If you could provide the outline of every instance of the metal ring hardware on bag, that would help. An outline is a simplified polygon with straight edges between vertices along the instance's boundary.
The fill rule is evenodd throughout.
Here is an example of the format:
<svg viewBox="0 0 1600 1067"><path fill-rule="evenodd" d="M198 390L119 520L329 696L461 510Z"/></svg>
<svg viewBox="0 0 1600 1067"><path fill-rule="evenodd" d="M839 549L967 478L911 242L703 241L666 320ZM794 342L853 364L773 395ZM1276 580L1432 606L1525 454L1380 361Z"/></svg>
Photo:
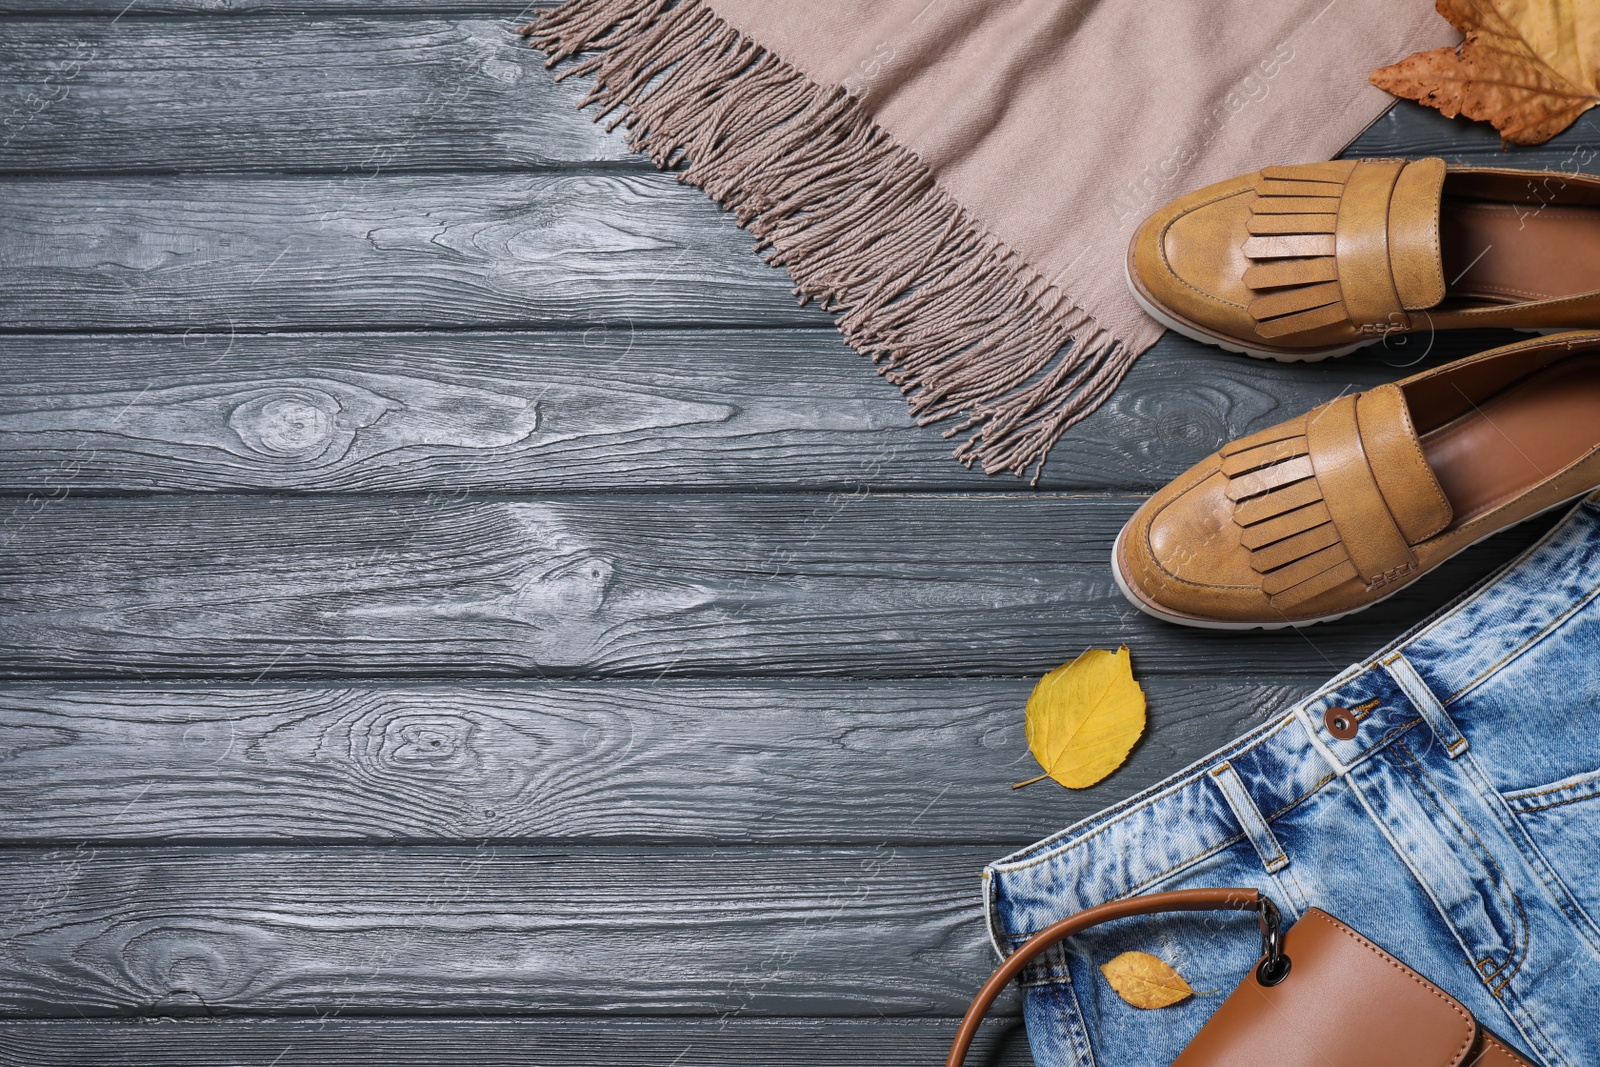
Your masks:
<svg viewBox="0 0 1600 1067"><path fill-rule="evenodd" d="M1262 942L1262 958L1256 969L1257 980L1263 985L1269 987L1279 984L1289 974L1291 962L1282 950L1283 938L1280 912L1270 897L1263 894L1259 898L1259 919Z"/></svg>
<svg viewBox="0 0 1600 1067"><path fill-rule="evenodd" d="M1029 938L992 974L965 1015L946 1062L948 1067L960 1067L983 1017L1009 981L1054 945L1102 923L1128 917L1173 911L1256 910L1262 942L1260 959L1232 993L1211 1011L1211 1015L1175 1061L1187 1067L1458 1067L1538 1067L1506 1041L1495 1034L1454 997L1327 912L1313 906L1287 931L1275 902L1254 889L1213 889L1162 893L1111 902L1061 920Z"/></svg>
<svg viewBox="0 0 1600 1067"><path fill-rule="evenodd" d="M959 1027L946 1062L946 1067L960 1067L985 1015L1007 985L1025 967L1050 947L1097 925L1123 918L1165 912L1226 910L1257 911L1262 937L1262 957L1256 973L1263 985L1276 985L1290 972L1290 959L1284 955L1280 912L1270 898L1254 889L1229 888L1174 891L1113 901L1060 920L1030 937L996 969L975 997Z"/></svg>

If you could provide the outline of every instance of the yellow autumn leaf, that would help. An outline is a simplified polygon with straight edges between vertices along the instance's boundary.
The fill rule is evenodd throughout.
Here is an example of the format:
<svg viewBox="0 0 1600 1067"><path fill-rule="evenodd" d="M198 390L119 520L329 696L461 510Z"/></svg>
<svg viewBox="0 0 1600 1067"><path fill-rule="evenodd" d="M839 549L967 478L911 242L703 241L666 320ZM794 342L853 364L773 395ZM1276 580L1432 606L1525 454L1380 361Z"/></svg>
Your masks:
<svg viewBox="0 0 1600 1067"><path fill-rule="evenodd" d="M1036 685L1026 706L1026 737L1030 750L1046 773L1017 787L1049 776L1069 788L1084 789L1104 779L1125 761L1146 726L1146 699L1132 673L1129 649L1124 645L1116 651L1088 649L1074 661L1047 673Z"/></svg>
<svg viewBox="0 0 1600 1067"><path fill-rule="evenodd" d="M1600 101L1600 7L1591 0L1436 0L1436 10L1466 37L1460 45L1416 53L1395 64L1372 72L1369 81L1386 91L1435 108L1451 118L1458 114L1492 123L1506 142L1532 145L1547 141Z"/></svg>
<svg viewBox="0 0 1600 1067"><path fill-rule="evenodd" d="M1101 966L1100 970L1115 992L1128 1004L1141 1009L1157 1009L1175 1005L1194 995L1194 991L1180 974L1164 961L1147 953L1130 951L1123 953Z"/></svg>

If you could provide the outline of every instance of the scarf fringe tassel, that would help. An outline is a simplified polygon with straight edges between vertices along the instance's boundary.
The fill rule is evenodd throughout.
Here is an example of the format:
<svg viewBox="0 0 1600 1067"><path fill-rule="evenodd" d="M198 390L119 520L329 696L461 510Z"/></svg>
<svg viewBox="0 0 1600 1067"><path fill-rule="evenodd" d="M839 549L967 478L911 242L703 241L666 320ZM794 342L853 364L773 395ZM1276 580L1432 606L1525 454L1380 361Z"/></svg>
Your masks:
<svg viewBox="0 0 1600 1067"><path fill-rule="evenodd" d="M954 456L987 472L1038 473L1053 443L1109 396L1137 355L1041 277L940 188L925 165L875 123L842 87L825 87L744 36L699 0L570 0L519 31L548 56L546 66L583 56L558 76L594 76L593 87L581 106L596 105L611 127L624 126L630 147L709 194L755 236L769 263L787 268L802 304L814 299L835 316L842 336L905 394L920 424L962 416L944 436L966 435Z"/></svg>

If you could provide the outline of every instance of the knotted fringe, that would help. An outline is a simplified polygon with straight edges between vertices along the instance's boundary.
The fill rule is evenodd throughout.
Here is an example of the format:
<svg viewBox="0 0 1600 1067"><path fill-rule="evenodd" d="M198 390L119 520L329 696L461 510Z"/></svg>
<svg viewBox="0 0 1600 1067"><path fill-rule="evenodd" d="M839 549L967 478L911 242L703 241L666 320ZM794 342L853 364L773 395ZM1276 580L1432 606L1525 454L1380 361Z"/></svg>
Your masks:
<svg viewBox="0 0 1600 1067"><path fill-rule="evenodd" d="M1347 315L1335 265L1335 235L1337 216L1350 161L1324 164L1265 168L1257 178L1244 254L1253 262L1244 275L1245 284L1257 293L1247 308L1262 337L1277 338L1346 321Z"/></svg>
<svg viewBox="0 0 1600 1067"><path fill-rule="evenodd" d="M559 75L594 75L594 86L584 101L627 129L629 145L708 193L756 235L769 263L787 268L802 304L813 299L835 316L843 337L904 393L921 424L966 415L946 436L968 433L954 455L989 472L1038 470L1056 439L1110 396L1136 355L984 228L938 185L924 164L879 127L843 88L823 86L738 32L701 0L570 0L520 30L553 64L582 53L593 53Z"/></svg>
<svg viewBox="0 0 1600 1067"><path fill-rule="evenodd" d="M1333 523L1311 464L1306 436L1290 427L1278 428L1240 439L1223 449L1222 471L1228 480L1226 495L1234 504L1233 519L1241 529L1241 542L1251 551L1251 567L1262 576L1262 588L1274 606L1288 608L1305 601L1359 575Z"/></svg>

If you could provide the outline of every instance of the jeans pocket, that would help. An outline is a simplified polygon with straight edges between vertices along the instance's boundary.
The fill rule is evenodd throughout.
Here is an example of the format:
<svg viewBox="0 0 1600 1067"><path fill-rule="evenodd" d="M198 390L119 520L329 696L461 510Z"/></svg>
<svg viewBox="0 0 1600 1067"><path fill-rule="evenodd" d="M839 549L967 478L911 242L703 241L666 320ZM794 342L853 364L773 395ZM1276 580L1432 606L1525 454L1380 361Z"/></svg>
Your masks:
<svg viewBox="0 0 1600 1067"><path fill-rule="evenodd" d="M1572 776L1547 785L1502 794L1503 798L1553 868L1582 906L1593 917L1600 921L1600 770Z"/></svg>

